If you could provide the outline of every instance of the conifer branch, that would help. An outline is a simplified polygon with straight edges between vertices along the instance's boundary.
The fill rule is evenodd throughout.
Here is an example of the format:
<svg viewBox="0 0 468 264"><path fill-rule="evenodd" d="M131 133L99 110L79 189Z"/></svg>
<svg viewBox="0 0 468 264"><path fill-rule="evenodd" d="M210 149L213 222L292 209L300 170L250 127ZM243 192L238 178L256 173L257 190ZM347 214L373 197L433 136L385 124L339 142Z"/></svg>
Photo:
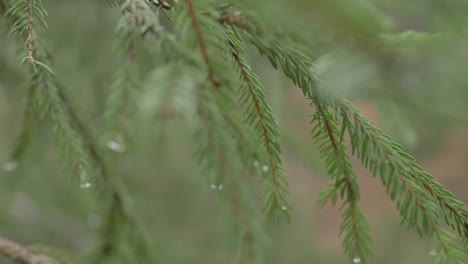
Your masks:
<svg viewBox="0 0 468 264"><path fill-rule="evenodd" d="M248 245L244 248L247 248L247 252L245 255L245 259L240 263L254 263L255 256L254 255L254 249L252 243L252 232L251 228L247 222L246 224L246 218L244 210L243 210L238 187L234 182L229 182L229 188L233 210L236 221L240 226L239 230L242 241Z"/></svg>
<svg viewBox="0 0 468 264"><path fill-rule="evenodd" d="M257 134L258 141L263 143L261 143L267 157L267 164L261 168L267 176L263 177L267 183L267 202L264 208L270 219L274 220L282 215L290 219L291 206L288 200L287 182L281 158L281 149L278 141L279 135L277 122L273 116L271 108L265 98L264 89L255 73L254 74L247 62L240 56L243 51L242 44L232 29L226 28L226 32L234 62L239 71L241 80L243 81L245 88L239 91L240 96L239 100L246 110L244 114L247 122L250 126L254 127ZM265 178L270 176L271 179Z"/></svg>
<svg viewBox="0 0 468 264"><path fill-rule="evenodd" d="M258 224L257 218L254 214L250 199L246 195L243 191L240 180L233 177L227 177L227 183L229 190L229 195L230 205L234 217L235 225L235 232L239 237L239 241L237 263L241 264L252 264L263 263L262 249L263 249L262 237L264 236L262 229Z"/></svg>
<svg viewBox="0 0 468 264"><path fill-rule="evenodd" d="M312 120L315 125L311 133L319 148L333 182L320 195L319 200L322 204L329 200L335 205L338 197L343 201L340 234L345 254L355 263L366 262L371 255L369 225L358 204L360 200L359 186L343 141L346 131L351 138L352 154L356 155L375 177L379 177L391 199L396 202L403 224L424 236L434 239L436 253L435 264L463 264L468 262L468 208L424 170L402 147L378 129L348 101L320 90L318 77L315 73L312 60L298 49L293 34L280 35L279 31L269 29L253 17L230 11L230 6L206 1L187 0L182 12L173 7L174 0L106 0L110 5L122 7L122 16L117 29L122 57L126 56L113 87L106 115L110 124L115 121L116 131L121 133L131 117L131 109L137 104L133 94L141 83L133 68L136 63L136 47L143 39L154 48L150 50L162 55L156 64L165 66L156 68L144 84L152 89L157 82L164 93L171 93L174 85L178 88L179 95L184 93L179 113L195 126L196 156L201 167L217 190L228 189L222 195L227 196L242 254L238 259L239 263L261 263L261 233L258 228L251 203L241 187L240 171L255 174L250 163L260 160L262 165L256 172L261 172L267 195L264 210L270 219L290 218L291 208L279 142L279 128L267 100L264 87L244 57L244 41L252 44L302 90L303 96L317 108ZM93 177L107 209L101 244L94 260L97 264L112 255L128 257L135 263L152 263L150 248L143 231L129 209L124 186L114 177L106 155L89 126L82 120L69 95L52 70L51 56L41 37L41 30L48 27L45 21L47 13L40 0L12 0L12 7L6 12L12 20L12 31L24 38L24 61L29 64L29 86L23 128L12 156L16 161L22 153L35 118L51 117L63 156L75 177L86 178L85 188L92 186L87 177L96 173L97 177ZM360 38L357 45L383 60L392 59L393 51L387 52L387 46L416 46L437 43L446 36L423 34L376 34L377 27L366 28L361 32L352 17L346 11L342 17L330 17L326 23L333 27L353 22L348 28ZM150 8L154 5L165 10L174 10L174 16L166 14L171 22L168 33L159 24L158 15ZM20 245L0 238L0 253L9 257L14 256L13 249L27 256ZM443 221L463 238L464 246L457 243L453 234L443 228ZM337 6L321 0L319 8ZM234 87L238 87L239 103L234 102ZM132 251L130 256L121 251L122 244ZM9 6L4 0L0 0L0 11ZM234 65L239 74L236 78L229 68ZM151 99L167 104L164 98ZM345 38L349 37L347 32L338 32ZM330 10L335 16L337 10Z"/></svg>
<svg viewBox="0 0 468 264"><path fill-rule="evenodd" d="M38 253L27 247L1 237L0 238L0 255L4 256L14 262L21 264L56 264L60 262L47 256Z"/></svg>
<svg viewBox="0 0 468 264"><path fill-rule="evenodd" d="M200 149L200 157L204 156L208 163L205 169L209 174L210 172L219 173L218 177L214 176L214 182L218 183L217 187L219 191L224 185L219 183L224 182L228 190L228 200L234 219L236 233L239 237L239 254L237 264L262 263L262 258L261 254L262 246L262 232L258 226L257 219L253 212L251 201L243 191L240 184L241 180L235 169L236 159L239 158L243 168L252 166L249 157L254 152L247 146L242 146L249 140L239 127L239 125L231 115L221 109L208 107L209 103L201 100L208 100L210 96L206 94L204 98L199 97L198 111L203 122L203 126L206 131L206 137L207 143L206 150ZM227 143L227 139L235 137L239 141L236 148ZM201 97L203 92L212 93L211 89L199 86ZM197 136L197 138L202 138L203 132ZM217 96L219 94L214 92L213 96ZM211 101L216 99L211 96ZM227 130L230 127L232 131ZM223 112L219 115L216 113Z"/></svg>
<svg viewBox="0 0 468 264"><path fill-rule="evenodd" d="M137 64L136 60L137 50L137 44L146 40L149 33L158 36L165 32L158 22L158 19L151 10L147 3L141 0L127 0L121 5L122 15L116 29L116 41L118 44L115 51L125 56L122 63L115 75L115 80L112 86L111 93L107 102L107 108L104 114L105 122L107 126L107 137L109 137L107 144L110 149L117 152L124 152L126 147L125 144L130 138L130 123L136 108L136 102L139 89L141 85L137 71ZM155 45L152 41L150 45Z"/></svg>
<svg viewBox="0 0 468 264"><path fill-rule="evenodd" d="M226 139L233 133L237 131L228 132L222 122L233 122L227 126L233 127L237 126L230 116L223 112L223 116L219 115L219 110L215 107L209 107L207 100L216 100L213 96L218 95L206 86L202 84L198 86L197 95L197 111L201 123L194 136L201 142L198 145L197 154L200 158L199 161L204 171L208 174L212 181L210 188L221 190L226 187L228 190L228 200L235 223L236 236L239 235L240 243L239 247L240 255L237 263L259 263L261 260L260 252L261 244L261 233L255 225L256 219L251 212L250 206L251 201L242 201L243 193L239 184L239 176L235 176L234 170L235 158L245 156L244 149L238 149L236 154L234 148L230 144L226 144Z"/></svg>
<svg viewBox="0 0 468 264"><path fill-rule="evenodd" d="M359 187L357 182L357 178L352 168L343 142L339 140L339 134L338 123L335 118L319 100L316 96L313 100L316 110L312 121L315 125L311 133L316 142L320 147L321 155L327 165L329 174L332 178L332 184L320 194L319 203L324 205L330 197L337 197L341 193L341 198L344 202L344 209L342 215L342 221L340 229L340 234L345 233L343 243L343 247L350 260L366 263L368 258L372 255L370 247L371 241L369 224L363 213L358 206L358 201L360 200ZM333 198L332 203L334 206L336 200Z"/></svg>
<svg viewBox="0 0 468 264"><path fill-rule="evenodd" d="M244 126L235 121L239 118L234 118L227 114L228 113L223 112L223 117L231 129L234 138L238 139L237 150L241 158L243 163L246 168L252 168L252 160L257 160L259 156L258 150L255 146L255 140L249 136L253 134L248 127Z"/></svg>
<svg viewBox="0 0 468 264"><path fill-rule="evenodd" d="M215 80L213 68L210 62L210 58L209 58L207 46L204 39L203 35L197 15L192 0L186 0L187 7L189 15L191 19L192 23L201 52L208 71L208 77L210 81L215 88L219 88L221 86L220 83Z"/></svg>
<svg viewBox="0 0 468 264"><path fill-rule="evenodd" d="M347 124L347 129L350 135L354 153L362 160L364 165L372 171L373 175L379 175L392 200L397 199L398 207L402 216L402 222L406 222L409 227L415 229L422 236L433 236L439 246L439 258L455 261L450 263L465 263L468 259L464 249L457 246L442 228L439 220L441 217L447 219L448 214L444 210L451 210L445 204L441 207L436 207L431 198L432 193L420 182L429 176L421 167L414 162L414 158L403 151L402 147L375 127L353 107L351 103L341 99L335 99L334 104L338 112L343 118L343 123ZM461 237L467 235L463 224L457 230L452 223L452 228L459 231ZM431 179L431 183L441 188L441 185ZM450 201L445 197L445 202Z"/></svg>
<svg viewBox="0 0 468 264"><path fill-rule="evenodd" d="M110 139L107 143L107 147L116 152L123 152L126 148L127 139L129 139L129 123L131 120L134 108L136 108L135 103L138 88L140 86L138 78L136 75L135 62L134 62L136 54L135 48L132 44L126 53L127 57L125 61L115 75L115 80L112 85L112 89L107 104L107 108L104 114L104 117Z"/></svg>
<svg viewBox="0 0 468 264"><path fill-rule="evenodd" d="M197 78L203 76L203 69L206 64L203 57L203 63L198 63L186 49L174 43L174 56L185 61L191 68L188 72L195 76L195 91L196 105L195 118L190 117L188 121L196 120L194 135L197 143L195 154L203 172L208 175L211 184L210 188L220 191L226 188L227 192L223 191L221 196L227 196L227 201L232 213L236 236L239 240L239 250L238 263L261 263L262 235L252 208L251 201L242 190L238 174L239 166L246 168L252 168L252 158L256 156L256 151L247 128L238 116L232 95L229 89L232 85L229 81L229 77L224 77L219 67L213 70L213 75L223 83L218 82L227 89L216 89L211 80L206 81ZM177 17L173 20L180 22L176 26L176 38L182 37L186 28L184 21L185 17L181 18ZM206 36L207 42L214 47L221 47L220 39L212 36ZM200 17L200 33L202 29L201 25L206 26L209 21L205 21L206 17ZM215 59L209 63L223 65L224 61ZM178 70L176 76L183 75L185 71Z"/></svg>
<svg viewBox="0 0 468 264"><path fill-rule="evenodd" d="M34 1L33 0L29 0L27 4L28 4L28 16L27 14L28 23L27 21L28 26L27 49L28 56L27 57L31 66L34 62L33 49L33 43L35 36L33 28L33 8L32 6Z"/></svg>
<svg viewBox="0 0 468 264"><path fill-rule="evenodd" d="M34 124L33 125L34 119L33 107L34 101L33 103L34 96L33 89L29 89L26 96L25 109L23 114L22 121L21 130L15 141L14 147L12 152L10 156L10 162L16 162L21 159L25 152L27 147L30 142Z"/></svg>
<svg viewBox="0 0 468 264"><path fill-rule="evenodd" d="M99 176L96 180L99 189L109 207L109 214L106 220L108 229L104 231L103 244L100 256L105 257L117 250L122 240L115 239L116 228L123 228L117 224L123 218L126 225L134 225L135 221L129 212L124 197L124 193L110 175L104 158L101 154L92 134L81 120L72 103L66 93L64 88L55 77L50 67L44 62L50 60L48 52L38 39L34 26L36 25L33 18L39 19L44 26L47 13L40 0L28 1L26 6L24 1L14 0L14 3L9 11L9 15L15 20L12 31L20 33L27 32L26 36L27 58L33 65L35 69L31 72L30 93L34 95L34 111L43 119L47 114L51 116L62 147L64 159L69 162L74 174L80 177L82 182L81 187L88 188L92 185L88 177L92 173L95 166L99 169ZM132 246L142 248L143 243L133 243Z"/></svg>
<svg viewBox="0 0 468 264"><path fill-rule="evenodd" d="M398 198L398 207L402 216L402 221L422 235L429 236L433 235L440 245L448 244L450 240L442 234L443 230L440 226L439 217L447 214L441 214L441 210L435 207L430 193L418 182L417 178L427 179L422 173L420 168L412 158L408 160L409 155L401 151L401 147L382 134L364 141L366 131L372 127L366 118L359 114L359 121L366 125L357 130L356 116L352 119L353 114L360 113L349 103L345 103L346 109L340 111L340 115L348 118L344 124L349 132L356 131L351 134L353 151L359 150L358 155L366 166L376 175L381 170L382 183L386 186L391 199ZM312 92L317 86L317 77L314 73L311 61L299 51L287 45L281 45L273 36L260 38L251 32L243 31L249 41L264 55L269 58L274 67L280 66L286 76L301 88L306 98L311 98ZM442 249L447 248L451 250L447 251L442 250L441 254L446 259L452 258L465 259L465 253L459 249L441 245ZM390 152L373 159L370 159L369 155L375 155L377 150L368 149L376 144L386 144L381 150ZM331 96L335 100L342 103L342 99ZM377 129L371 128L374 133L382 133ZM387 163L393 161L393 168ZM445 197L445 201L449 204L450 200ZM457 202L458 206L463 203ZM388 160L390 158L397 160ZM442 212L448 209L444 208Z"/></svg>

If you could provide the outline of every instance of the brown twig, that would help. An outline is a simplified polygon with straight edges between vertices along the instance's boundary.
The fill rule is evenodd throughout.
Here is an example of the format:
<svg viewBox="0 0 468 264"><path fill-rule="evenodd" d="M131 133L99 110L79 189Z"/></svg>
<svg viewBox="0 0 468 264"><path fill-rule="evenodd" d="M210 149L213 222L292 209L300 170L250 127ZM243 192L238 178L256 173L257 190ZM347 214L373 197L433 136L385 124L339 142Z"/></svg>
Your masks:
<svg viewBox="0 0 468 264"><path fill-rule="evenodd" d="M34 56L34 44L35 34L33 26L33 11L34 13L32 0L31 0L29 1L28 2L28 18L27 16L28 21L27 24L28 24L27 49L27 57L30 64L33 65L35 61Z"/></svg>
<svg viewBox="0 0 468 264"><path fill-rule="evenodd" d="M1 255L15 262L22 264L52 264L57 263L55 260L47 256L39 254L27 247L1 237L0 238L0 255Z"/></svg>
<svg viewBox="0 0 468 264"><path fill-rule="evenodd" d="M204 40L199 21L196 14L193 4L192 0L187 0L186 2L187 4L189 15L191 18L192 22L201 51L206 65L207 65L208 71L208 77L210 81L214 87L218 88L221 86L219 82L216 81L214 77L214 73L212 65L211 65L206 44Z"/></svg>

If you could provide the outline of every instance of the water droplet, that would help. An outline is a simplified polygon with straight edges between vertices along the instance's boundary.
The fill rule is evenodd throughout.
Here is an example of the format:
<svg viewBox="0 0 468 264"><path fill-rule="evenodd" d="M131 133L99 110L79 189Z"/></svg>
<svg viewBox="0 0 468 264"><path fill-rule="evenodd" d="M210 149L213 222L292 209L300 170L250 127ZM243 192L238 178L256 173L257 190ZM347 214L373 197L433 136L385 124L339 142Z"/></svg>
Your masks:
<svg viewBox="0 0 468 264"><path fill-rule="evenodd" d="M80 188L85 189L86 189L91 187L91 183L89 182L84 182L80 184Z"/></svg>
<svg viewBox="0 0 468 264"><path fill-rule="evenodd" d="M267 165L264 165L262 168L263 171L266 172L270 169L269 168Z"/></svg>
<svg viewBox="0 0 468 264"><path fill-rule="evenodd" d="M356 257L353 259L353 263L356 263L354 264L359 263L361 262L361 258L360 257Z"/></svg>
<svg viewBox="0 0 468 264"><path fill-rule="evenodd" d="M3 170L7 172L9 172L14 171L17 167L18 165L16 161L13 160L8 162L3 165Z"/></svg>
<svg viewBox="0 0 468 264"><path fill-rule="evenodd" d="M215 184L211 184L210 187L212 190L216 190L217 188L217 186Z"/></svg>
<svg viewBox="0 0 468 264"><path fill-rule="evenodd" d="M109 149L115 152L124 152L125 150L125 146L117 141L118 140L109 140L106 145Z"/></svg>
<svg viewBox="0 0 468 264"><path fill-rule="evenodd" d="M282 206L282 210L285 211L287 210L287 207L286 206Z"/></svg>
<svg viewBox="0 0 468 264"><path fill-rule="evenodd" d="M223 184L221 184L218 186L218 190L222 190L223 188Z"/></svg>
<svg viewBox="0 0 468 264"><path fill-rule="evenodd" d="M90 228L95 229L99 228L101 226L102 222L100 215L96 214L90 214L92 215L88 215L87 220L87 224Z"/></svg>
<svg viewBox="0 0 468 264"><path fill-rule="evenodd" d="M259 163L256 159L253 163L254 166L257 167L259 166Z"/></svg>
<svg viewBox="0 0 468 264"><path fill-rule="evenodd" d="M91 187L91 183L89 181L87 171L82 168L81 167L79 176L80 178L80 188L85 189L89 188Z"/></svg>
<svg viewBox="0 0 468 264"><path fill-rule="evenodd" d="M434 249L430 251L429 254L431 256L437 256L437 253Z"/></svg>

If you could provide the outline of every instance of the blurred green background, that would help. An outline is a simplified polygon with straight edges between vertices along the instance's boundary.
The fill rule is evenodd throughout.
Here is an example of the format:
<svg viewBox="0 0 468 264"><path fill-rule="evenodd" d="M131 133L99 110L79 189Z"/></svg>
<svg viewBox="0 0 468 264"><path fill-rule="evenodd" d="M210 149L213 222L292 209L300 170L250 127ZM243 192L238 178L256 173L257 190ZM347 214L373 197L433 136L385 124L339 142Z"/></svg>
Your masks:
<svg viewBox="0 0 468 264"><path fill-rule="evenodd" d="M249 4L254 11L262 13L266 20L295 32L304 39L303 46L315 59L317 71L322 74L323 86L353 100L366 116L408 148L421 164L461 200L468 203L468 134L466 128L468 117L468 16L468 2L439 0L308 1L304 0L278 1L260 0ZM114 153L116 177L121 177L129 188L137 215L148 229L159 263L232 263L235 247L225 220L227 215L217 192L210 189L210 184L199 171L192 157L192 137L182 121L169 117L158 123L143 126L135 125L134 144L124 153ZM27 244L43 244L55 246L78 255L89 253L98 243L98 230L102 221L99 204L92 188L82 190L62 166L49 122L43 122L38 128L23 160L19 161L17 169L0 171L0 235ZM269 237L265 255L267 264L302 263L332 264L345 262L338 236L340 210L331 207L319 208L315 203L318 193L327 183L324 166L310 137L309 114L314 111L302 98L300 91L252 50L249 59L261 77L280 124L284 149L283 157L286 164L294 206L293 221L288 223L265 224ZM114 30L120 11L96 0L65 1L43 0L49 12L49 29L44 37L50 41L55 60L56 75L69 87L85 119L94 124L98 133L103 128L102 115L119 57L114 50ZM374 240L375 257L369 263L430 263L431 243L400 227L396 205L389 201L379 181L375 179L354 159L362 190L362 206L370 221ZM0 39L0 162L8 164L15 137L20 132L24 105L24 87L25 75L20 64L21 59L15 39L7 34L6 24L2 20ZM262 202L262 188L252 178L252 191L260 209ZM10 263L1 257L0 263Z"/></svg>

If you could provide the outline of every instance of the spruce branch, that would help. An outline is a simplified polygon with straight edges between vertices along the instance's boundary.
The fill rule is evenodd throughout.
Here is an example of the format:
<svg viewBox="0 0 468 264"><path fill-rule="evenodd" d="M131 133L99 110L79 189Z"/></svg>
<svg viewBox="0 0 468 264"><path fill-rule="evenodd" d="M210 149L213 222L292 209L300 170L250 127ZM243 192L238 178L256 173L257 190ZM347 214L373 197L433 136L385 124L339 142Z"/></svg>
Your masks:
<svg viewBox="0 0 468 264"><path fill-rule="evenodd" d="M209 175L213 183L211 186L221 190L225 187L229 191L225 194L233 216L236 238L239 237L238 256L237 263L261 263L262 259L261 254L262 245L261 240L262 234L251 208L251 201L241 189L240 182L236 167L236 160L246 153L236 153L244 150L227 143L233 132L224 130L228 127L222 124L227 121L224 117L219 115L215 105L211 105L205 101L208 99L215 100L210 94L210 87L204 87L200 86L198 105L198 113L201 123L195 136L201 142L198 144L197 155L204 171Z"/></svg>
<svg viewBox="0 0 468 264"><path fill-rule="evenodd" d="M110 6L115 7L119 6L123 4L125 0L106 0L106 1Z"/></svg>
<svg viewBox="0 0 468 264"><path fill-rule="evenodd" d="M210 89L212 84L202 84L198 86L197 99L198 116L200 123L194 135L198 141L196 155L203 170L211 179L212 183L210 187L219 190L227 189L229 191L223 196L227 196L227 201L233 215L235 235L239 237L238 256L237 263L261 263L262 259L261 254L262 244L261 240L263 235L254 215L250 199L246 196L245 192L241 189L239 173L237 167L237 159L242 159L244 149L239 149L233 144L228 143L231 136L235 131L225 130L229 127L237 126L230 116L221 115L215 104L207 103L217 99L212 96L218 95ZM230 125L223 122L232 122Z"/></svg>
<svg viewBox="0 0 468 264"><path fill-rule="evenodd" d="M316 123L311 133L317 144L320 148L321 156L327 165L328 173L332 179L331 185L320 194L319 204L325 204L330 197L335 197L340 196L344 203L343 205L342 222L340 228L340 234L345 235L342 243L347 255L350 260L358 260L366 264L368 259L372 254L371 247L370 228L369 224L365 216L358 206L358 201L360 200L359 187L355 173L351 166L343 141L339 140L340 136L340 131L338 122L333 114L320 101L318 97L314 97L313 102L316 107L316 112L313 116L312 123ZM334 205L336 200L332 198L332 204Z"/></svg>
<svg viewBox="0 0 468 264"><path fill-rule="evenodd" d="M242 186L243 182L239 179L228 176L227 179L227 185L229 192L229 201L235 224L234 231L238 240L238 246L237 263L241 264L255 264L264 263L263 258L264 237L265 235L262 228L259 223L250 199Z"/></svg>
<svg viewBox="0 0 468 264"><path fill-rule="evenodd" d="M186 0L187 8L189 15L191 19L192 23L201 52L208 71L208 77L210 81L214 87L218 88L220 87L220 83L215 79L214 74L213 67L210 62L210 59L208 53L208 49L204 39L199 20L196 13L192 0Z"/></svg>
<svg viewBox="0 0 468 264"><path fill-rule="evenodd" d="M124 244L131 250L131 255L126 257L137 263L147 263L152 261L152 255L150 252L150 247L146 232L134 215L129 206L127 197L128 195L126 190L119 180L114 176L109 168L107 158L105 157L92 132L83 122L64 93L59 94L67 106L70 115L84 141L86 149L93 161L99 172L98 185L99 193L102 198L104 207L107 208L104 225L102 232L101 244L94 256L94 263L100 263L105 259L111 256L121 254L121 245Z"/></svg>
<svg viewBox="0 0 468 264"><path fill-rule="evenodd" d="M119 152L123 152L125 149L125 144L130 135L129 126L129 122L136 107L135 102L139 86L140 86L136 72L134 62L135 50L132 46L128 51L128 58L119 69L116 74L115 80L112 86L112 90L107 103L107 108L104 114L105 122L108 128L108 133L111 138L108 144L110 149Z"/></svg>
<svg viewBox="0 0 468 264"><path fill-rule="evenodd" d="M28 96L28 101L32 103L33 110L40 118L44 118L48 112L54 122L56 132L59 137L59 141L63 148L63 152L65 160L69 161L75 175L79 175L83 173L89 173L91 170L91 164L90 157L87 155L79 136L74 129L69 117L65 112L65 107L59 95L59 84L49 65L50 56L36 32L42 27L46 27L45 19L47 12L42 4L41 0L30 0L26 1L14 0L9 11L6 13L13 19L12 31L17 33L26 39L25 51L27 55L24 59L30 63L30 76Z"/></svg>
<svg viewBox="0 0 468 264"><path fill-rule="evenodd" d="M152 11L147 3L141 0L127 0L121 5L122 15L116 28L116 52L122 55L124 61L120 63L120 67L115 75L115 78L107 104L107 108L104 117L110 139L107 146L114 151L121 152L125 150L125 141L130 140L130 124L137 108L137 98L141 84L139 78L136 58L137 52L137 45L143 42L152 46L156 45L150 36L158 37L157 41L169 35L159 23L158 18Z"/></svg>
<svg viewBox="0 0 468 264"><path fill-rule="evenodd" d="M418 179L427 179L421 172L420 167L415 163L413 158L408 159L409 155L401 151L396 151L400 146L384 135L377 129L349 103L344 104L340 103L340 107L347 106L339 113L346 119L343 124L349 132L354 131L352 138L353 151L360 150L358 153L365 166L371 170L374 175L381 174L382 182L386 187L392 200L397 199L397 204L402 216L402 221L422 235L433 236L441 246L440 259L452 259L458 261L466 259L465 253L459 249L446 246L448 239L443 233L439 219L444 215L453 217L454 214L440 213L448 209L445 204L454 204L448 198L440 195L439 199L444 198L445 202L441 203L445 209L440 209L434 201L430 191L425 189L418 181ZM312 90L317 89L317 76L313 71L312 63L310 59L299 51L290 43L283 44L284 41L280 42L272 36L259 36L248 30L244 30L245 38L251 42L260 52L268 58L275 68L280 66L286 76L301 88L306 98L312 98ZM377 136L370 138L365 134L370 128ZM380 152L372 148L377 144L384 144ZM358 130L356 120L361 121L363 125ZM343 100L335 96L331 96L335 101L343 102ZM465 219L459 219L455 214L457 222L464 223ZM464 203L457 202L453 208L457 208ZM372 155L381 154L378 158L370 159ZM393 167L388 164L393 161ZM351 113L358 115L359 119L355 116Z"/></svg>
<svg viewBox="0 0 468 264"><path fill-rule="evenodd" d="M29 0L25 1L21 0L13 0L11 3L11 7L6 14L14 19L14 23L11 30L12 33L18 33L18 35L24 35L26 40L26 57L23 59L28 62L31 66L35 68L36 64L46 68L50 71L50 68L35 58L36 54L35 54L36 31L36 27L40 27L36 21L42 24L42 26L47 27L47 23L45 21L46 15L47 17L47 12L44 7L41 0Z"/></svg>
<svg viewBox="0 0 468 264"><path fill-rule="evenodd" d="M240 199L239 186L233 182L229 182L229 188L234 215L239 226L240 239L242 244L246 244L245 249L246 247L245 259L241 262L238 263L254 263L255 256L254 255L254 247L252 244L252 232L251 228L246 220L245 213Z"/></svg>
<svg viewBox="0 0 468 264"><path fill-rule="evenodd" d="M420 235L433 236L439 246L439 258L455 261L450 263L465 263L468 259L465 250L459 247L451 246L456 244L441 226L440 218L444 219L450 227L458 232L463 239L467 234L466 227L466 218L462 216L466 209L462 202L458 201L439 183L434 180L432 176L423 170L415 161L413 157L403 151L402 147L374 126L371 122L361 115L357 109L348 101L341 99L335 99L334 105L343 119L351 138L353 150L363 162L366 167L370 169L375 176L379 175L392 200L397 199L398 207L402 216L402 221L407 223L409 227L414 228Z"/></svg>
<svg viewBox="0 0 468 264"><path fill-rule="evenodd" d="M191 36L187 29L187 22L193 29L193 18L182 10L180 14L175 13L175 36L176 42L172 42L172 56L179 61L184 61L185 65L172 64L173 67L180 68L173 76L156 79L152 77L149 83L163 83L170 87L185 86L184 77L189 73L194 76L190 82L194 93L190 98L195 98L195 111L180 110L182 114L193 113L187 120L194 124L194 138L196 143L195 156L203 172L210 181L210 188L220 191L227 189L221 192L231 210L236 240L239 239L237 263L262 263L262 241L263 234L257 221L251 201L241 186L239 172L252 168L252 158L258 155L250 136L249 130L238 113L231 88L233 85L223 69L227 68L223 59L214 58L209 61L209 65L214 65L212 74L220 86L227 87L222 89L213 84L213 79L204 80L204 73L207 66L204 55L201 56L201 60L189 50L193 49L192 42L186 42ZM220 48L222 53L224 41L211 31L202 37L206 47L206 56L210 53L209 48ZM203 13L198 19L200 33L205 29L201 27L209 27L211 20ZM219 35L224 37L224 33L220 27ZM197 32L194 28L195 40L198 41Z"/></svg>
<svg viewBox="0 0 468 264"><path fill-rule="evenodd" d="M26 43L26 59L33 66L30 72L30 81L29 92L33 97L33 109L39 118L51 117L60 143L64 160L68 162L75 176L80 178L82 188L88 188L92 186L89 177L97 167L100 177L96 177L97 187L104 198L104 202L109 208L106 226L110 228L103 232L103 243L101 256L106 256L118 250L119 244L129 239L122 240L114 239L115 229L123 226L117 224L120 219L124 219L124 226L131 226L131 234L136 232L135 220L129 211L124 198L125 193L116 181L110 174L104 158L92 134L80 118L62 84L58 81L50 67L50 56L46 47L37 34L38 21L42 23L42 27L46 26L45 17L47 13L40 0L30 0L26 1L14 0L11 9L7 12L14 21L12 32L16 32L20 35L25 35ZM147 245L143 242L133 241L129 245L137 247L139 251ZM145 258L144 254L138 254L137 257ZM135 238L142 240L145 235L141 237L135 236Z"/></svg>
<svg viewBox="0 0 468 264"><path fill-rule="evenodd" d="M10 155L10 161L15 163L22 158L27 148L30 143L32 134L33 134L33 129L35 124L33 109L34 100L34 96L33 89L28 89L26 97L25 108L22 119L21 131L15 140L13 150Z"/></svg>
<svg viewBox="0 0 468 264"><path fill-rule="evenodd" d="M281 150L279 142L278 124L273 115L272 110L267 101L264 90L257 75L253 72L247 62L240 56L244 51L243 45L232 29L226 27L226 35L228 39L235 65L238 69L241 79L244 84L239 91L240 96L239 101L245 110L244 115L247 123L254 128L257 135L257 142L261 142L262 147L267 157L267 165L263 165L262 169L266 175L262 177L266 183L267 193L267 202L264 209L270 219L275 220L281 216L285 216L289 220L291 216L290 212L292 208L288 199L287 182L281 158Z"/></svg>
<svg viewBox="0 0 468 264"><path fill-rule="evenodd" d="M21 264L56 264L60 263L60 262L48 256L43 255L36 252L28 247L19 244L10 240L0 237L0 255L4 256L14 262Z"/></svg>

